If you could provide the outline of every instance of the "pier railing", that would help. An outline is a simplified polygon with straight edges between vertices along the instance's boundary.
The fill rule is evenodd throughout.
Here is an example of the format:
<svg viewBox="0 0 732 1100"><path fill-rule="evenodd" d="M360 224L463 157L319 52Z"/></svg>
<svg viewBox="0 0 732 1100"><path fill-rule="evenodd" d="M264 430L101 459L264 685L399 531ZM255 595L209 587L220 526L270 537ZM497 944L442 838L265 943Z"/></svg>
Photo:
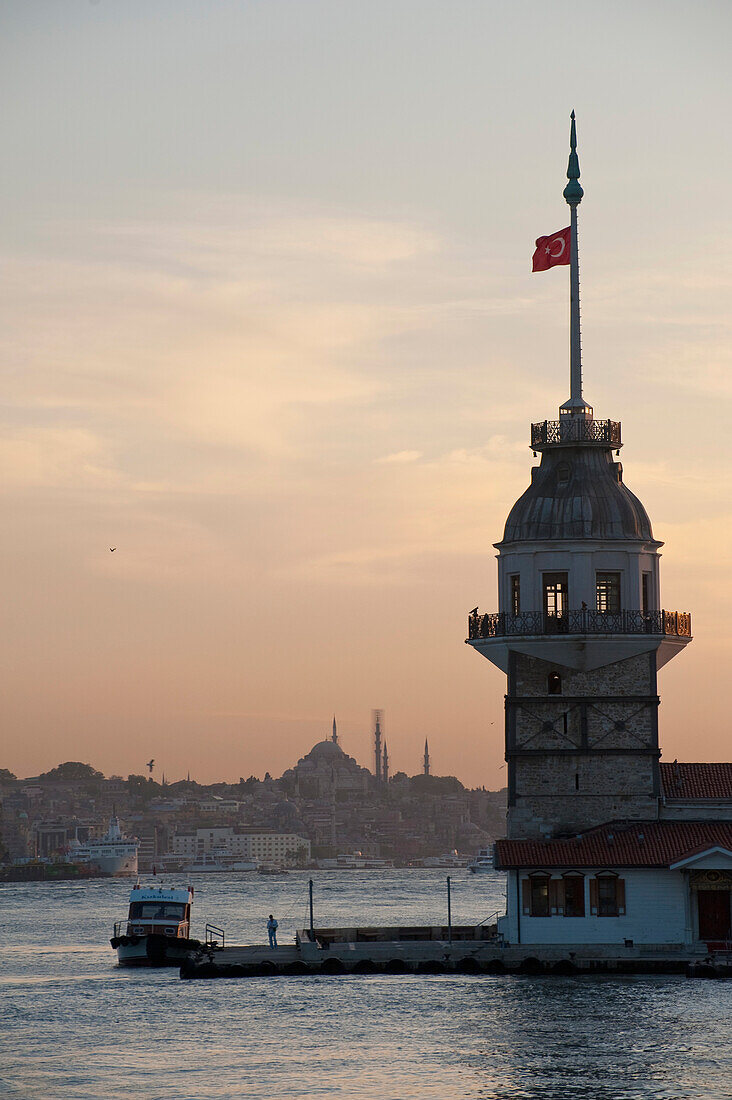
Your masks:
<svg viewBox="0 0 732 1100"><path fill-rule="evenodd" d="M604 612L583 609L567 611L553 616L540 612L523 612L515 616L504 612L492 613L472 613L468 619L468 641L498 637L569 634L588 635L633 635L644 634L686 637L691 637L691 614L687 612L624 610L616 612Z"/></svg>
<svg viewBox="0 0 732 1100"><path fill-rule="evenodd" d="M223 928L209 923L205 925L205 942L207 946L212 947L220 946L221 948L225 948L225 932Z"/></svg>

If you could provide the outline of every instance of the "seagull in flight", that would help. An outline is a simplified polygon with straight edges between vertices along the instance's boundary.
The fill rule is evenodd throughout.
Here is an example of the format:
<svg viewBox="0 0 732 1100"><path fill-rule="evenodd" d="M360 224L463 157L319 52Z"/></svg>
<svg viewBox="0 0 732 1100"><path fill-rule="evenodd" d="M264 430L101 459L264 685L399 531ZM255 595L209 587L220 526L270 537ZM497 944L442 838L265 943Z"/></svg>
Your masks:
<svg viewBox="0 0 732 1100"><path fill-rule="evenodd" d="M153 768L155 761L153 757L146 765L148 768L150 773L152 773Z"/></svg>
<svg viewBox="0 0 732 1100"><path fill-rule="evenodd" d="M116 547L110 547L110 552L114 552L116 549Z"/></svg>

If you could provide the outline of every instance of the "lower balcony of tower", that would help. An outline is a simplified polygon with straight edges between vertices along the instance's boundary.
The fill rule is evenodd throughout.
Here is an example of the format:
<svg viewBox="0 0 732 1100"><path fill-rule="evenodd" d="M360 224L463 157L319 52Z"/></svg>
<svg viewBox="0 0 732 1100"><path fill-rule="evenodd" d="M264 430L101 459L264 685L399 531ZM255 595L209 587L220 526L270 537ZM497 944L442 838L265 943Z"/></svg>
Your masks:
<svg viewBox="0 0 732 1100"><path fill-rule="evenodd" d="M504 672L508 671L510 652L517 652L580 670L591 670L641 653L656 651L658 669L667 663L691 641L691 616L688 612L625 610L614 612L599 612L584 609L570 610L558 615L529 612L513 615L504 612L471 614L468 621L468 636L466 642Z"/></svg>

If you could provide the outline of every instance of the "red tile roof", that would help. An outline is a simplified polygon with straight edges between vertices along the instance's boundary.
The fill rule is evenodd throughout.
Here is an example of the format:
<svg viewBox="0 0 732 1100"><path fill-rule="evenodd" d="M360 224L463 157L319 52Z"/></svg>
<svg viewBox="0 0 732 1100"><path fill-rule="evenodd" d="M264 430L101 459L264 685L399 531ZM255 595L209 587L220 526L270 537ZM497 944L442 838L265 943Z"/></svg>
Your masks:
<svg viewBox="0 0 732 1100"><path fill-rule="evenodd" d="M662 790L666 799L732 799L732 763L673 763L660 763Z"/></svg>
<svg viewBox="0 0 732 1100"><path fill-rule="evenodd" d="M613 822L588 830L574 838L545 840L498 840L495 847L495 864L498 869L516 868L625 867L666 867L689 855L717 846L732 850L732 822L687 822L657 821L653 822Z"/></svg>

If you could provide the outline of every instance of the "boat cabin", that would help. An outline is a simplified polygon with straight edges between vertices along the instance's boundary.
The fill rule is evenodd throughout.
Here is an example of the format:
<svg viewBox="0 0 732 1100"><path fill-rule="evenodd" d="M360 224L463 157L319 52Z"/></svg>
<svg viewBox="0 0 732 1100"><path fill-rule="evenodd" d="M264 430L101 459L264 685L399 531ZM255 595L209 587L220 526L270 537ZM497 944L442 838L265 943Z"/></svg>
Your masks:
<svg viewBox="0 0 732 1100"><path fill-rule="evenodd" d="M141 887L138 883L131 891L129 911L126 931L128 935L141 936L153 933L178 938L188 938L190 934L190 911L193 898L193 886L182 889Z"/></svg>

